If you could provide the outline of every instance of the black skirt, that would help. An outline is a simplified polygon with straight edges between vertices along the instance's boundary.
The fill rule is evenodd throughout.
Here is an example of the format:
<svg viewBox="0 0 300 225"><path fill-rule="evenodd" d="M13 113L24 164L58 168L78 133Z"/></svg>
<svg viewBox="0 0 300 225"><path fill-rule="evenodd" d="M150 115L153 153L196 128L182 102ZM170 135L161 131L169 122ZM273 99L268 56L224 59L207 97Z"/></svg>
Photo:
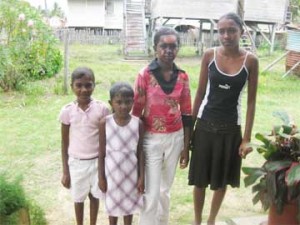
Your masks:
<svg viewBox="0 0 300 225"><path fill-rule="evenodd" d="M240 187L240 180L241 158L239 155L239 147L242 141L241 132L241 128L239 125L231 124L214 123L198 119L194 132L192 140L193 149L192 151L189 172L189 185L194 185L200 188L206 188L209 184L211 190L216 190L220 188L225 188L227 184L235 187Z"/></svg>

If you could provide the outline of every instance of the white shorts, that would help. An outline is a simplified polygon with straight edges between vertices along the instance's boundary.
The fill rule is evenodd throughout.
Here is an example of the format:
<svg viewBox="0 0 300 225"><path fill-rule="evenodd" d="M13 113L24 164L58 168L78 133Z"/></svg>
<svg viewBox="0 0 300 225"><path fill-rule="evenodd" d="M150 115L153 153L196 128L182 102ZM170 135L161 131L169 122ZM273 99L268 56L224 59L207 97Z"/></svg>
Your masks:
<svg viewBox="0 0 300 225"><path fill-rule="evenodd" d="M98 158L93 159L89 160L82 160L69 157L69 161L68 162L70 174L71 182L71 194L73 198L74 202L84 202L90 192L95 198L100 198L101 196L101 192L98 186Z"/></svg>

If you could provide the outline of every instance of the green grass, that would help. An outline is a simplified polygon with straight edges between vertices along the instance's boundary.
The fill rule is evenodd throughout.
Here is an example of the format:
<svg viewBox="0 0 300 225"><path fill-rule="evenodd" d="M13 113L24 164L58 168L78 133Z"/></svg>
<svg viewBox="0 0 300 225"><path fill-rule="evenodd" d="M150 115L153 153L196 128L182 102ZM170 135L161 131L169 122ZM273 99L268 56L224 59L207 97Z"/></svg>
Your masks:
<svg viewBox="0 0 300 225"><path fill-rule="evenodd" d="M23 183L27 194L44 208L49 224L72 224L74 220L73 207L68 191L63 189L60 183L61 170L60 143L60 125L57 120L59 111L63 105L75 99L70 90L68 95L56 94L61 93L63 70L56 77L51 79L30 83L23 87L21 92L0 93L0 125L1 129L0 142L0 171L14 176L22 173L24 179ZM94 70L96 77L96 86L94 94L94 98L108 102L108 89L113 82L121 80L133 83L138 71L152 59L132 61L125 61L120 54L121 48L116 45L99 46L77 45L71 45L69 58L70 72L78 66L88 66ZM295 120L299 123L300 115L299 105L300 87L300 79L295 76L280 77L285 73L284 60L268 72L260 75L259 80L256 115L253 135L257 132L268 132L273 124L277 122L272 116L272 112L278 110L286 110L294 116ZM187 186L187 170L178 170L172 191L171 214L171 225L181 225L190 224L193 218L192 187ZM241 189L229 189L217 220L225 220L229 218L264 214L259 205L253 206L251 201L252 197L251 188L245 188L241 179ZM197 86L201 57L194 55L194 48L183 48L176 61L178 65L189 73L191 90L194 97ZM276 52L270 56L262 52L258 52L261 70L284 52ZM254 151L243 163L243 165L260 165L262 159ZM208 189L204 213L204 219L208 216L211 193ZM101 209L100 216L101 224L105 224L107 220L105 215ZM244 105L246 99L244 94Z"/></svg>

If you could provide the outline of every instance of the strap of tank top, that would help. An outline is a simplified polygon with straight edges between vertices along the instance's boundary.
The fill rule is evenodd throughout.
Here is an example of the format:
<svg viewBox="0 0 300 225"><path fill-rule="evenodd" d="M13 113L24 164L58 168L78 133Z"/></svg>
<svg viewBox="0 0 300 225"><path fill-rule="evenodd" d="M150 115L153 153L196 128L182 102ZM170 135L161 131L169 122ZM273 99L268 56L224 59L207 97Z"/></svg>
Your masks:
<svg viewBox="0 0 300 225"><path fill-rule="evenodd" d="M245 65L247 58L249 54L249 51L246 51L246 55L244 60L243 65L245 68Z"/></svg>
<svg viewBox="0 0 300 225"><path fill-rule="evenodd" d="M214 47L214 56L213 61L217 62L216 61L216 57L217 47Z"/></svg>

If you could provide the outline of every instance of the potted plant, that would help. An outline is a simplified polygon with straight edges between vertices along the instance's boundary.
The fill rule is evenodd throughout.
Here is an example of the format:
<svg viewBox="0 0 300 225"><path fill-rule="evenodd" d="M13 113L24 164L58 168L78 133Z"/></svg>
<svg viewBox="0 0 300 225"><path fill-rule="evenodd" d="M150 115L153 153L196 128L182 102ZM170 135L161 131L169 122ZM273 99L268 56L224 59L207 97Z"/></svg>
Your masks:
<svg viewBox="0 0 300 225"><path fill-rule="evenodd" d="M270 134L266 135L260 133L256 133L255 138L262 143L257 145L253 144L259 154L264 157L265 161L261 167L242 167L242 170L245 175L244 182L246 187L252 185L252 191L254 194L253 201L254 205L260 201L265 211L269 209L268 225L287 224L300 224L296 218L300 219L300 192L300 187L299 183L300 179L300 138L299 131L289 115L285 112L275 112L274 115L280 118L283 122L283 124L278 126L274 126ZM290 213L294 212L295 215L288 215L288 221L283 221L286 213Z"/></svg>

